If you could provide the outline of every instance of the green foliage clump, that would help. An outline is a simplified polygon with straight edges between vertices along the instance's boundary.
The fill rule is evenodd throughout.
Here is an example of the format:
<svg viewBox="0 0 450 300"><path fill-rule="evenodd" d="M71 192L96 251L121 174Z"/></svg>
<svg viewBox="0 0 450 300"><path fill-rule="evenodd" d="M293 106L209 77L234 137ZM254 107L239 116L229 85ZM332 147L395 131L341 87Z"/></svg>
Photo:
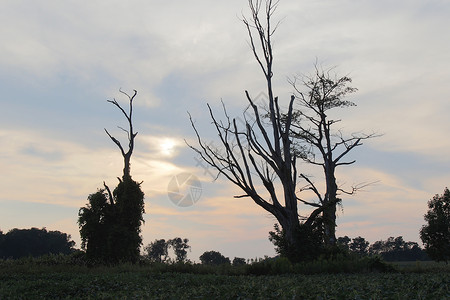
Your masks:
<svg viewBox="0 0 450 300"><path fill-rule="evenodd" d="M293 234L296 243L288 242L286 235L285 230L280 228L278 224L274 224L274 231L269 232L269 239L275 246L275 250L280 256L288 258L291 262L310 261L316 259L321 255L324 255L329 249L325 246L324 242L323 226L320 218L319 218L310 226L300 224Z"/></svg>
<svg viewBox="0 0 450 300"><path fill-rule="evenodd" d="M444 261L448 262L450 259L450 192L447 187L442 195L435 195L428 203L428 211L424 218L427 224L423 226L420 232L420 236L428 255L435 261Z"/></svg>
<svg viewBox="0 0 450 300"><path fill-rule="evenodd" d="M89 195L88 200L89 202L87 206L80 209L78 223L80 227L80 233L82 241L82 248L86 250L87 258L101 262L116 263L123 261L137 262L140 255L140 248L142 241L140 226L144 222L143 218L144 208L144 194L140 188L140 184L125 175L118 185L114 190L112 195L102 189L93 194Z"/></svg>

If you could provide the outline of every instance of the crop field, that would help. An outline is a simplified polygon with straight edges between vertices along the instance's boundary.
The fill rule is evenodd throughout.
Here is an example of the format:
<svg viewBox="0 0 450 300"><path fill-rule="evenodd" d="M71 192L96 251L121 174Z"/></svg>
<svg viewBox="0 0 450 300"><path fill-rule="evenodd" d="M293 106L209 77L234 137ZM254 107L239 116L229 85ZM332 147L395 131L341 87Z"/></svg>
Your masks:
<svg viewBox="0 0 450 300"><path fill-rule="evenodd" d="M310 275L294 274L257 276L253 275L195 274L188 273L158 272L147 266L143 267L126 265L113 267L96 267L92 268L75 266L34 266L30 267L25 264L13 267L0 264L0 299L450 299L450 273L445 266L440 269L430 270L411 265L408 272L381 273L373 272L354 274L316 274Z"/></svg>

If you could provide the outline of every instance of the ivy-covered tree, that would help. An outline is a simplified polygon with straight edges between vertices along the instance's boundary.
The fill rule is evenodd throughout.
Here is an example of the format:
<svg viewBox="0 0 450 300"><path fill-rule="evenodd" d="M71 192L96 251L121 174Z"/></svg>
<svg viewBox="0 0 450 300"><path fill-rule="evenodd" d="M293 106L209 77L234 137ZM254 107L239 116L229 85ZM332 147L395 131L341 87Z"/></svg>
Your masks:
<svg viewBox="0 0 450 300"><path fill-rule="evenodd" d="M425 247L427 253L434 261L443 261L448 262L450 259L450 192L448 188L445 188L443 195L435 195L428 203L429 211L425 214L424 218L427 224L423 226L420 232L420 237Z"/></svg>
<svg viewBox="0 0 450 300"><path fill-rule="evenodd" d="M134 181L131 176L130 169L130 161L134 148L137 132L134 132L132 121L133 101L137 93L136 89L131 96L121 90L119 91L128 97L129 101L129 112L127 113L115 99L107 101L117 107L127 119L128 129L118 127L127 133L128 141L128 148L126 151L120 141L114 137L105 129L105 131L112 141L118 146L124 159L124 165L122 178L119 178L119 183L112 193L110 189L104 182L104 189L100 189L96 193L89 195L87 206L80 209L78 222L82 241L82 248L86 250L87 257L105 262L112 263L123 261L129 261L134 262L138 260L140 253L140 247L142 243L141 231L140 227L144 221L143 216L144 212L144 194L140 187L141 183Z"/></svg>

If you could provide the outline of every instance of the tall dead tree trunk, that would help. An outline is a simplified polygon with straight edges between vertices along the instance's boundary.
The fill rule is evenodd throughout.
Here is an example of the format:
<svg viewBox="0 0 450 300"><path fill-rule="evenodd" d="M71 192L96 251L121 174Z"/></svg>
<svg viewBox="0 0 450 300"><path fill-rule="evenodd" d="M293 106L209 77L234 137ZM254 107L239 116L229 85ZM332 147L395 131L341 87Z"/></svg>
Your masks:
<svg viewBox="0 0 450 300"><path fill-rule="evenodd" d="M348 86L352 79L346 77L331 76L331 70L323 71L315 64L315 75L302 78L302 85L306 87L306 92L296 84L297 77L291 83L297 92L296 98L299 108L295 110L292 123L292 135L301 146L302 158L305 162L322 167L325 181L325 191L323 195L313 181L305 174L301 173L300 177L308 184L300 190L312 190L317 197L317 201L312 203L299 198L301 202L316 208L313 214L321 214L322 218L325 244L333 247L336 242L336 207L340 202L339 193L351 194L368 185L364 184L353 187L350 191L346 191L337 185L335 172L337 167L355 163L355 161L342 162L342 159L353 149L361 145L363 140L379 136L373 133L369 134L357 133L345 138L340 130L333 131L333 125L341 121L327 117L328 111L334 108L343 108L356 105L354 103L343 99L347 94L354 93L357 89Z"/></svg>
<svg viewBox="0 0 450 300"><path fill-rule="evenodd" d="M119 126L117 127L127 133L128 141L128 149L125 153L125 151L120 142L120 141L115 138L105 129L104 129L107 134L113 142L117 145L120 150L124 160L123 176L123 180L127 179L131 179L130 168L130 162L131 158L134 148L134 139L138 133L133 131L132 116L133 108L132 104L134 99L137 94L136 89L131 96L122 90L118 90L123 94L127 96L129 100L129 112L127 113L120 105L115 99L111 100L106 100L116 106L123 114L126 118L128 123L128 129L125 129Z"/></svg>
<svg viewBox="0 0 450 300"><path fill-rule="evenodd" d="M254 117L251 123L244 115L245 123L245 128L238 128L236 120L229 117L224 104L225 122L217 120L211 108L208 103L210 116L219 136L223 149L217 149L210 146L202 140L191 116L190 120L197 137L198 147L188 145L200 155L205 162L216 169L220 174L239 187L244 193L234 198L250 198L258 205L274 216L282 226L286 239L290 246L295 248L298 242L296 234L300 225L298 210L298 201L296 195L297 170L296 165L296 156L292 150L291 124L295 97L291 96L287 104L287 112L281 111L278 98L274 96L272 81L273 52L271 39L277 27L272 28L271 19L278 3L270 0L264 2L248 0L251 13L251 20L243 18L250 40L250 45L254 56L264 75L268 98L268 112L261 111L248 91L244 92ZM268 113L269 125L262 121ZM281 189L276 184L280 184Z"/></svg>

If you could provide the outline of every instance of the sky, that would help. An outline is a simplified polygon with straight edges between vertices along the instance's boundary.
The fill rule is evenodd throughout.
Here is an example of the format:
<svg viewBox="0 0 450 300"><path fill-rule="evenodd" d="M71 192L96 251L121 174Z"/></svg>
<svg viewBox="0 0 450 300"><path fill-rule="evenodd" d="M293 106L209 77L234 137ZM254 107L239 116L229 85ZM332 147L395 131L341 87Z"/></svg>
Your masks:
<svg viewBox="0 0 450 300"><path fill-rule="evenodd" d="M228 257L250 258L276 255L267 235L277 220L248 199L234 199L240 190L221 177L214 181L212 170L201 166L197 156L184 142L195 143L195 135L189 123L188 111L205 140L215 145L220 145L208 115L207 102L220 117L222 100L231 115L239 118L247 105L244 90L264 101L264 78L249 48L247 33L241 18L250 14L245 0L215 1L202 0L140 1L36 1L4 0L0 4L0 164L2 171L0 183L0 228L4 233L13 228L44 228L70 233L79 248L80 240L77 222L78 209L87 204L87 196L106 184L115 186L123 168L120 151L104 132L104 127L125 144L127 136L116 126L126 126L126 121L119 111L106 100L116 99L126 108L128 100L118 89L131 93L138 91L134 104L134 127L138 132L131 168L133 179L143 182L146 214L142 232L144 246L156 239L188 238L192 249L187 257L195 262L204 251L215 250ZM352 1L348 0L281 0L273 18L281 22L274 36L274 92L285 106L293 90L287 80L298 74L311 74L315 61L351 78L358 92L348 97L358 106L336 111L343 132L375 132L383 135L369 140L349 154L349 158L358 160L354 165L342 167L337 171L338 183L347 188L359 183L376 182L355 195L343 197L343 207L338 216L337 236L363 236L371 243L393 236L420 243L419 234L427 208L427 201L450 185L450 123L447 116L450 111L450 40L447 35L450 24L450 2L445 0ZM174 204L170 192L180 174L193 175L199 183L194 205L184 207ZM317 182L321 181L321 171L298 165L315 176Z"/></svg>

